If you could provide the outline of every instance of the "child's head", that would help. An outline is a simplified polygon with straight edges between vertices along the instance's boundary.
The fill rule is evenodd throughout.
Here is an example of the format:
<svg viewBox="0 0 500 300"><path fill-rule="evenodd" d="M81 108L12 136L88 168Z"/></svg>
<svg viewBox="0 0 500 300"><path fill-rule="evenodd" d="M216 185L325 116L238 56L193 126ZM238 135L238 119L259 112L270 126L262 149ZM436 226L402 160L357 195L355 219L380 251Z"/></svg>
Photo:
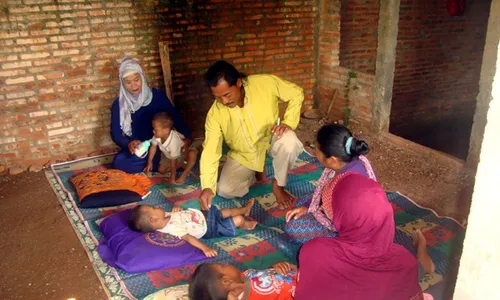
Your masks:
<svg viewBox="0 0 500 300"><path fill-rule="evenodd" d="M171 116L166 112L159 112L154 115L152 121L153 129L153 133L156 138L167 138L169 135L173 127L173 120Z"/></svg>
<svg viewBox="0 0 500 300"><path fill-rule="evenodd" d="M143 232L147 232L156 230L164 227L165 211L161 208L156 208L146 205L138 205L131 210L129 217L128 223L130 228L135 231Z"/></svg>
<svg viewBox="0 0 500 300"><path fill-rule="evenodd" d="M196 300L226 300L229 292L234 289L235 285L243 283L239 270L235 267L231 265L227 265L210 263L203 263L197 267L193 274L189 287L189 299Z"/></svg>
<svg viewBox="0 0 500 300"><path fill-rule="evenodd" d="M339 124L330 124L324 126L318 131L316 141L316 157L323 166L336 170L340 170L345 164L351 162L352 159L364 154L368 153L369 149L368 144L362 140L358 140L352 136L352 134L347 127Z"/></svg>

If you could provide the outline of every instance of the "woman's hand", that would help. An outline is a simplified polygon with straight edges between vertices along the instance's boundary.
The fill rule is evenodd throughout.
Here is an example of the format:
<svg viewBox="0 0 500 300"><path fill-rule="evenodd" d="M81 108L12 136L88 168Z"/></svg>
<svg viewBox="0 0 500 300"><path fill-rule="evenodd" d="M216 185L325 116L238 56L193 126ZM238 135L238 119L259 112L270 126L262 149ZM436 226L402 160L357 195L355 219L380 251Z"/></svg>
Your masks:
<svg viewBox="0 0 500 300"><path fill-rule="evenodd" d="M153 166L153 162L152 161L148 161L146 166L143 171L146 173L152 171Z"/></svg>
<svg viewBox="0 0 500 300"><path fill-rule="evenodd" d="M278 262L272 266L278 274L285 275L287 275L288 274L290 270L294 270L298 269L293 265L287 262Z"/></svg>
<svg viewBox="0 0 500 300"><path fill-rule="evenodd" d="M289 222L292 218L294 219L298 219L304 215L308 211L307 207L301 206L291 210L286 213L286 222Z"/></svg>
<svg viewBox="0 0 500 300"><path fill-rule="evenodd" d="M134 140L130 142L129 141L128 148L131 154L133 154L135 152L136 148L138 148L142 142L139 140Z"/></svg>

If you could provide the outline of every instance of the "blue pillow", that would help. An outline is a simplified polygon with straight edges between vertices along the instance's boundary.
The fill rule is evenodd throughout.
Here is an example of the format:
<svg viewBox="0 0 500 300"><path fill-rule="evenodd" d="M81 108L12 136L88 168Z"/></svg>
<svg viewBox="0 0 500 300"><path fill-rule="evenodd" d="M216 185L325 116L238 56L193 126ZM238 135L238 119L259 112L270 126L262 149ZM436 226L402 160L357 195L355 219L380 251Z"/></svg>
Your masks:
<svg viewBox="0 0 500 300"><path fill-rule="evenodd" d="M126 210L114 214L104 219L100 225L100 228L103 235L98 246L98 251L103 261L113 267L119 268L129 273L137 273L174 268L190 264L207 259L203 252L187 243L183 240L173 236L156 231L147 233L135 232L128 227L128 216L131 210Z"/></svg>
<svg viewBox="0 0 500 300"><path fill-rule="evenodd" d="M135 202L141 201L143 199L140 195L135 192L126 190L119 190L115 191L108 191L91 194L80 200L80 208L96 208L114 206L122 205L130 203Z"/></svg>

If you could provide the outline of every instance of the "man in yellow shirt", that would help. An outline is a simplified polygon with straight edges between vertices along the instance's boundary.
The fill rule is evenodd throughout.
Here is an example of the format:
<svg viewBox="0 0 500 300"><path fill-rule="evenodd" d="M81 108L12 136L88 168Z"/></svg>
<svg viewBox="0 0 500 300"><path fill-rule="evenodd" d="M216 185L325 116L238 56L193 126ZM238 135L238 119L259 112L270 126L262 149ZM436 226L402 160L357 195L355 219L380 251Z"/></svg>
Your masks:
<svg viewBox="0 0 500 300"><path fill-rule="evenodd" d="M211 204L212 199L216 193L225 198L241 197L247 194L251 185L256 182L256 176L260 180L265 178L264 169L266 152L273 158L274 178L272 182L272 191L275 196L280 208L289 207L293 199L284 189L287 183L287 176L298 156L303 150L303 145L298 139L294 131L300 120L300 112L304 97L302 88L294 84L273 75L255 75L247 76L241 73L232 65L225 61L218 61L208 69L205 77L215 99L213 104L206 117L205 129L206 133L200 164L201 186L200 204L202 208L208 208ZM223 167L218 184L217 183L219 161L222 155L222 146L224 140L230 149L227 160ZM279 122L279 100L289 103L283 121Z"/></svg>

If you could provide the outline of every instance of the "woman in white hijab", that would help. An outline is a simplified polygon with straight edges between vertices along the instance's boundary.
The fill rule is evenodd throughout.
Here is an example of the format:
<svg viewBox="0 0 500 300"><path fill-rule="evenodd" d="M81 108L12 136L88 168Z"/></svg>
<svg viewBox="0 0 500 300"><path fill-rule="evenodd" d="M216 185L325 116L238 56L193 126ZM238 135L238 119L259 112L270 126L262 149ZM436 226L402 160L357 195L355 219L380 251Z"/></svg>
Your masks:
<svg viewBox="0 0 500 300"><path fill-rule="evenodd" d="M158 112L168 112L172 117L174 121L174 127L187 138L190 139L191 135L190 131L167 97L164 92L149 87L144 72L139 63L126 56L122 61L119 71L120 85L119 97L113 102L111 110L111 136L113 140L122 150L113 158L113 168L122 170L128 173L137 173L142 172L147 163L146 158L140 158L134 155L134 151L143 141L151 139L153 135L152 120L153 116ZM153 171L157 171L160 159L160 151L158 151L153 162Z"/></svg>

